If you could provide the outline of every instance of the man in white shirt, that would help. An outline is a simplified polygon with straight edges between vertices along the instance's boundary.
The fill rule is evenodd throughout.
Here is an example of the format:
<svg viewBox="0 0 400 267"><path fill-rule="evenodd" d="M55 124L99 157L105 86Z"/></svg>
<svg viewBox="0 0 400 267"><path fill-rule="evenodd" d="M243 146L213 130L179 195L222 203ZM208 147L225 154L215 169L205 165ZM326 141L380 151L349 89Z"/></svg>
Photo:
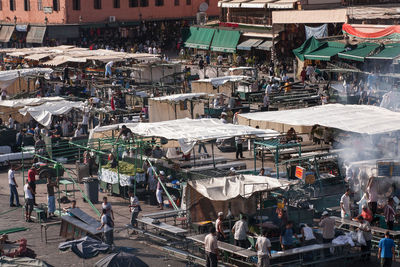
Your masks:
<svg viewBox="0 0 400 267"><path fill-rule="evenodd" d="M74 137L78 137L82 136L82 130L80 125L79 124L74 133Z"/></svg>
<svg viewBox="0 0 400 267"><path fill-rule="evenodd" d="M29 180L27 178L26 183L24 186L25 202L25 212L26 222L33 222L31 219L31 212L32 214L34 204L33 191L29 184Z"/></svg>
<svg viewBox="0 0 400 267"><path fill-rule="evenodd" d="M8 178L10 190L10 207L15 207L14 202L14 196L16 200L16 206L19 207L21 206L19 200L19 198L17 188L18 186L15 180L15 167L12 165L10 165L10 168L8 172Z"/></svg>
<svg viewBox="0 0 400 267"><path fill-rule="evenodd" d="M267 87L266 85L265 94L270 94L272 90L272 83L273 85L272 81L269 81Z"/></svg>
<svg viewBox="0 0 400 267"><path fill-rule="evenodd" d="M270 94L266 93L263 100L263 111L268 111L268 109L270 101L269 95Z"/></svg>
<svg viewBox="0 0 400 267"><path fill-rule="evenodd" d="M301 224L300 229L301 227L301 232L302 236L301 238L304 245L311 245L315 243L316 243L316 238L313 232L313 229L306 224Z"/></svg>
<svg viewBox="0 0 400 267"><path fill-rule="evenodd" d="M82 119L81 127L82 129L82 133L83 135L87 135L88 133L88 129L89 117L87 113L84 113Z"/></svg>
<svg viewBox="0 0 400 267"><path fill-rule="evenodd" d="M107 197L103 197L102 209L105 209L106 211L106 215L110 216L114 221L114 216L112 208L111 203L109 203Z"/></svg>
<svg viewBox="0 0 400 267"><path fill-rule="evenodd" d="M218 263L218 247L216 235L216 231L215 227L211 227L210 232L205 238L205 242L206 262L206 267L217 267Z"/></svg>
<svg viewBox="0 0 400 267"><path fill-rule="evenodd" d="M114 63L115 62L112 61L108 62L105 66L105 76L107 79L108 74L111 78L112 74L112 67Z"/></svg>
<svg viewBox="0 0 400 267"><path fill-rule="evenodd" d="M218 65L222 65L223 59L222 55L218 55L217 60Z"/></svg>
<svg viewBox="0 0 400 267"><path fill-rule="evenodd" d="M134 195L132 191L129 191L130 202L130 206L131 218L131 224L134 228L135 227L137 226L137 222L136 219L140 211L140 204L138 199L136 195Z"/></svg>
<svg viewBox="0 0 400 267"><path fill-rule="evenodd" d="M243 248L246 248L247 234L248 230L248 226L245 215L242 215L240 220L235 223L232 229L232 233L234 234L234 242L235 246L239 246Z"/></svg>
<svg viewBox="0 0 400 267"><path fill-rule="evenodd" d="M14 120L11 115L10 113L8 122L8 126L10 129L14 129Z"/></svg>
<svg viewBox="0 0 400 267"><path fill-rule="evenodd" d="M114 223L110 216L107 215L107 210L105 209L102 210L101 222L101 226L98 228L96 229L99 230L104 229L104 242L109 245L112 246L113 244L113 233Z"/></svg>
<svg viewBox="0 0 400 267"><path fill-rule="evenodd" d="M269 258L271 255L271 251L270 253L271 247L271 243L269 239L267 237L267 232L268 231L264 230L262 236L258 236L255 246L256 252L257 250L258 260L257 267L266 267L270 266Z"/></svg>
<svg viewBox="0 0 400 267"><path fill-rule="evenodd" d="M348 188L345 193L346 194L343 194L340 200L341 214L341 218L346 218L351 219L350 194L350 189Z"/></svg>

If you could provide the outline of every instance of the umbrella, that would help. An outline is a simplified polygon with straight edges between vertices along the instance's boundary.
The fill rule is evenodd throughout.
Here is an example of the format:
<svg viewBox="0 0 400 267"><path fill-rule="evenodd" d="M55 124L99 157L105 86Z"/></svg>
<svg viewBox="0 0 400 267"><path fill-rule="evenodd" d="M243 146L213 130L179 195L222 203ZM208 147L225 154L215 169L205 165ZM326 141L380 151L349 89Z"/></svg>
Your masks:
<svg viewBox="0 0 400 267"><path fill-rule="evenodd" d="M121 252L114 253L98 261L95 265L95 267L147 267L149 266L140 259L134 255L133 254L121 251Z"/></svg>

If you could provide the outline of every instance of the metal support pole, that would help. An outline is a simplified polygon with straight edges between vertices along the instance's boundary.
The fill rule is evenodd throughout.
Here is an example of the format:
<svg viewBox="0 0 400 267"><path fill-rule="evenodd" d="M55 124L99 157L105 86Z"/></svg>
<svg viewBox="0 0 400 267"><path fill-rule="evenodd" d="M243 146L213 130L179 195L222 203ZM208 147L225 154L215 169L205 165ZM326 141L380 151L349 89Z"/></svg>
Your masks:
<svg viewBox="0 0 400 267"><path fill-rule="evenodd" d="M279 179L279 150L278 145L276 148L275 161L277 175L277 179Z"/></svg>
<svg viewBox="0 0 400 267"><path fill-rule="evenodd" d="M256 150L256 142L254 142L253 145L254 161L254 174L258 173L257 172L256 166L256 162L257 158L256 160L257 155Z"/></svg>
<svg viewBox="0 0 400 267"><path fill-rule="evenodd" d="M213 166L214 170L216 167L215 159L214 148L214 143L215 142L211 141L212 151Z"/></svg>

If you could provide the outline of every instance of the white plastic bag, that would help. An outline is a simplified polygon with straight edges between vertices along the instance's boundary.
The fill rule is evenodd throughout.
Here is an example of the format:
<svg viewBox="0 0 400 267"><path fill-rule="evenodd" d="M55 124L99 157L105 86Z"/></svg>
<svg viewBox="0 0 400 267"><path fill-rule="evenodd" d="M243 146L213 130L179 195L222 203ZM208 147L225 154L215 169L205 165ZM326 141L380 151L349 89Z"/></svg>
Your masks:
<svg viewBox="0 0 400 267"><path fill-rule="evenodd" d="M359 230L357 233L357 241L360 245L365 246L366 246L366 241L364 237L363 231Z"/></svg>

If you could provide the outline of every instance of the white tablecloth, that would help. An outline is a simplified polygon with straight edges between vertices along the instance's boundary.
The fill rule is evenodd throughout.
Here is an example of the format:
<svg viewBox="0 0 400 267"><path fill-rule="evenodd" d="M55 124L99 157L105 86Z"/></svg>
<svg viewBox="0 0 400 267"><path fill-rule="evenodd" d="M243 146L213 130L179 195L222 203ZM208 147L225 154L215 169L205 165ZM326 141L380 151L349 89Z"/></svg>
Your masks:
<svg viewBox="0 0 400 267"><path fill-rule="evenodd" d="M100 173L99 174L99 179L104 182L110 183L111 184L117 184L118 182L118 174L115 172L108 169L102 168ZM119 174L119 179L121 187L122 186L128 186L131 184L131 180L136 179L137 182L140 182L145 181L145 174L143 173L139 173L135 176L131 176L123 174Z"/></svg>

